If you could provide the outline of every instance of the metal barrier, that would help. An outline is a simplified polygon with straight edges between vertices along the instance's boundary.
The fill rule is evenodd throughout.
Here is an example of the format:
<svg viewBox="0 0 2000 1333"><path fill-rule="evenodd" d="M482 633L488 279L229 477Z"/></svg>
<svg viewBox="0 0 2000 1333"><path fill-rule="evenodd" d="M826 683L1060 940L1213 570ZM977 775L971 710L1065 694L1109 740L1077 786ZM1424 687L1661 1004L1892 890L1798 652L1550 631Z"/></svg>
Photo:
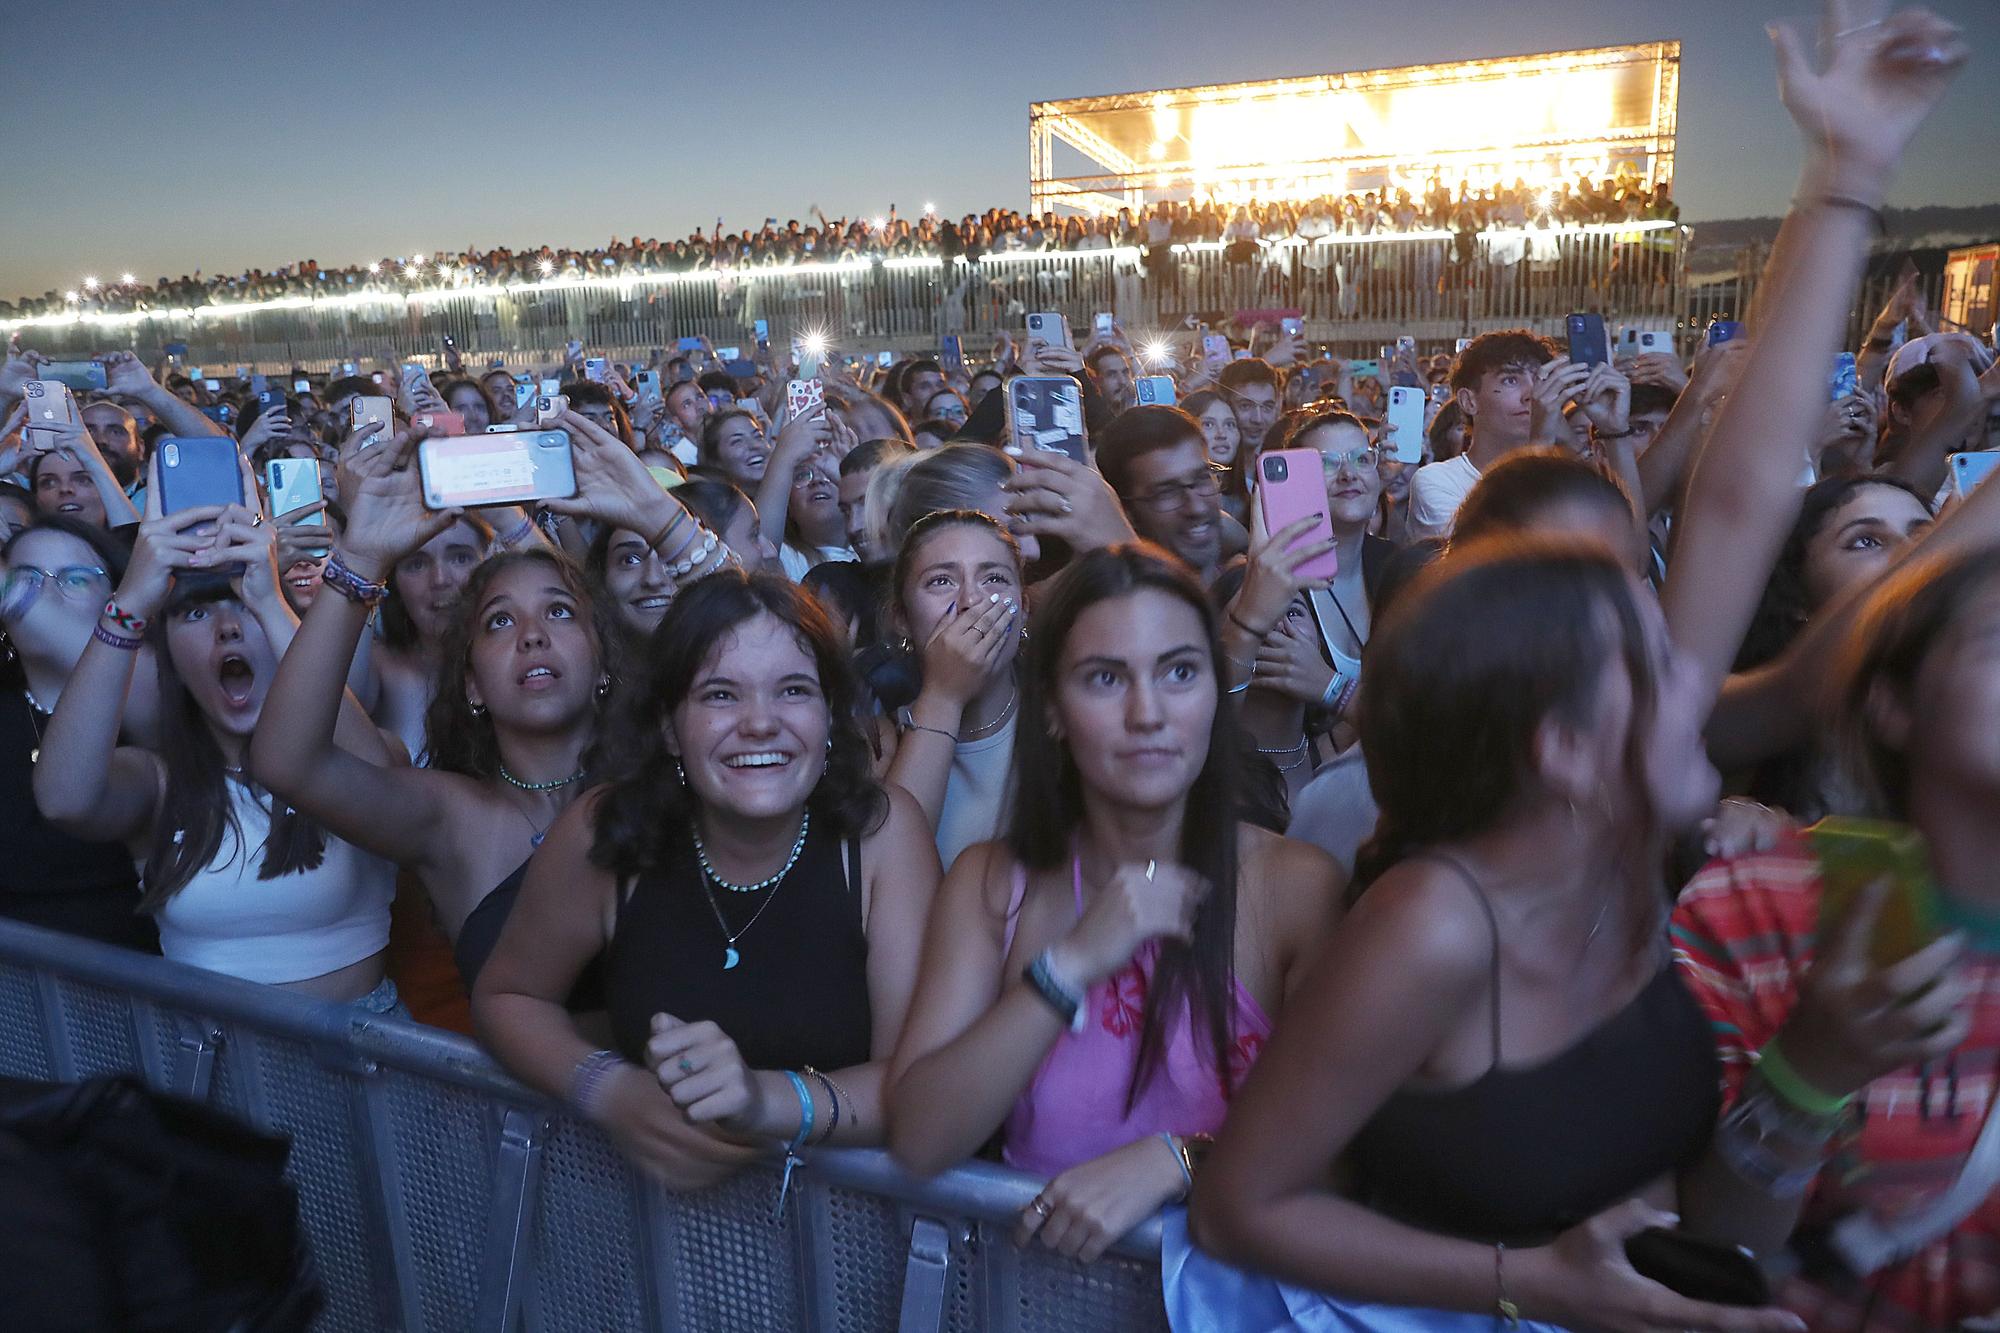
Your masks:
<svg viewBox="0 0 2000 1333"><path fill-rule="evenodd" d="M1495 328L1525 326L1557 334L1566 312L1596 309L1621 322L1671 326L1681 313L1685 231L1665 223L1491 232L1474 237L1431 232L1276 242L1244 257L1217 243L1069 252L994 252L977 261L902 258L671 274L638 272L502 286L462 283L406 294L390 291L123 315L16 321L25 342L53 354L87 355L121 345L148 349L184 341L195 365L329 369L343 359L429 353L448 333L469 357L504 356L512 363L556 364L568 339L619 357L640 357L683 336L706 335L718 345L750 346L754 319L766 319L778 343L808 328L824 332L835 346L851 350L934 350L945 333L978 337L1020 331L1028 310L1061 310L1081 330L1096 311L1113 311L1133 335L1245 309L1299 308L1311 339L1363 348L1409 334L1431 344Z"/></svg>
<svg viewBox="0 0 2000 1333"><path fill-rule="evenodd" d="M366 1333L655 1330L822 1329L843 1333L1165 1329L1158 1272L1159 1225L1152 1221L1092 1266L1013 1246L1008 1235L1039 1181L978 1162L925 1182L907 1176L881 1151L821 1150L796 1174L782 1219L772 1219L776 1171L756 1167L713 1189L676 1195L641 1180L603 1135L508 1078L472 1043L450 1034L12 922L0 921L0 1074L65 1081L132 1071L153 1087L205 1101L293 1139L289 1169L328 1297L318 1328Z"/></svg>

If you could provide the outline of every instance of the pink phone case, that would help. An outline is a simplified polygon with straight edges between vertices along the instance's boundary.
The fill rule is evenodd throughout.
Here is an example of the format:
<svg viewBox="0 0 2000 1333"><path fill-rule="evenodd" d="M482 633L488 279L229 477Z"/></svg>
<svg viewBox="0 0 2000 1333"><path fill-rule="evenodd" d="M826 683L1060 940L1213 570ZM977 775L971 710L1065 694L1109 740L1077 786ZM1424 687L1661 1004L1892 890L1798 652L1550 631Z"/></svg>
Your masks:
<svg viewBox="0 0 2000 1333"><path fill-rule="evenodd" d="M1256 494L1267 533L1274 533L1308 516L1318 519L1311 531L1291 544L1287 550L1333 539L1321 455L1312 448L1266 451L1257 460ZM1298 573L1310 579L1332 579L1339 570L1337 554L1331 550L1301 566Z"/></svg>

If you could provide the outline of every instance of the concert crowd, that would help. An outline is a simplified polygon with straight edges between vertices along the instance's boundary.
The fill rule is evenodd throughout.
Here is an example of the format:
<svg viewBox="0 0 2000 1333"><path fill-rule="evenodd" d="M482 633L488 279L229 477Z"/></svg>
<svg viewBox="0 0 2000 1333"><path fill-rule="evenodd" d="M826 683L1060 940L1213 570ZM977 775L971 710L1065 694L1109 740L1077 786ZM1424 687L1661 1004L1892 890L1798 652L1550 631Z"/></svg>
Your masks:
<svg viewBox="0 0 2000 1333"><path fill-rule="evenodd" d="M1114 318L1082 328L1037 312L982 361L956 345L882 366L782 345L726 367L705 344L631 364L576 346L554 367L441 348L443 368L361 362L335 373L192 379L153 348L54 364L24 330L0 371L1 914L342 1005L470 1032L517 1079L589 1119L668 1190L702 1189L771 1154L876 1145L920 1175L986 1155L1042 1180L1015 1239L1086 1262L1165 1208L1165 1308L1177 1328L1697 1328L1721 1333L1977 1327L2000 1311L2000 601L2000 487L1980 487L2000 385L1992 347L1934 324L1912 284L1896 290L1856 347L1838 345L1897 164L1968 54L1951 24L1908 9L1836 32L1823 63L1777 31L1778 91L1803 140L1801 179L1749 317L1640 349L1581 311L1559 336L1495 328L1452 348L1403 345L1371 380L1280 335L1178 334L1168 365L1139 357ZM652 271L881 254L947 254L1672 216L1668 192L1585 186L1551 196L1455 191L1112 218L831 221L596 250L461 253L449 268L488 280L632 266ZM94 293L104 310L430 281L424 274L311 266Z"/></svg>

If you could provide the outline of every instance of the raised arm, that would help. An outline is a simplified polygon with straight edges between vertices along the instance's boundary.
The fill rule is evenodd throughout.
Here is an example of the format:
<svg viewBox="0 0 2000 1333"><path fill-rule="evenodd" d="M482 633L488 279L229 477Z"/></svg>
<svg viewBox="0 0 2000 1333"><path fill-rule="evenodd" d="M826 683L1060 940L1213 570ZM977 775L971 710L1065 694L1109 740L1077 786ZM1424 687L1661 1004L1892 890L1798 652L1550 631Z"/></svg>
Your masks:
<svg viewBox="0 0 2000 1333"><path fill-rule="evenodd" d="M71 422L49 424L36 427L29 437L34 441L30 452L42 454L67 454L82 463L98 492L109 528L128 528L140 522L140 515L100 452L94 440L80 423Z"/></svg>
<svg viewBox="0 0 2000 1333"><path fill-rule="evenodd" d="M107 373L107 391L115 395L129 397L145 404L173 435L188 437L229 434L224 429L161 385L135 353L115 352L103 358Z"/></svg>
<svg viewBox="0 0 2000 1333"><path fill-rule="evenodd" d="M398 561L456 520L457 510L434 512L424 509L414 463L414 448L424 433L420 427L378 444L373 429L344 443L339 464L342 493L350 518L331 557L321 589L281 662L252 744L250 762L260 781L336 835L400 864L418 867L443 848L437 833L444 814L443 775L392 764L379 741L371 752L354 753L337 737L348 672L373 603L356 585L382 586Z"/></svg>
<svg viewBox="0 0 2000 1333"><path fill-rule="evenodd" d="M763 476L759 482L755 498L762 533L776 548L784 545L794 470L833 439L831 420L823 403L809 414L787 420L775 436Z"/></svg>
<svg viewBox="0 0 2000 1333"><path fill-rule="evenodd" d="M1859 269L1892 176L1910 139L1941 95L1966 53L1951 26L1919 10L1856 23L1851 12L1866 7L1853 0L1835 12L1832 62L1823 74L1814 71L1798 35L1776 26L1781 95L1808 142L1808 156L1794 206L1783 223L1758 299L1757 326L1741 388L1725 401L1690 481L1682 528L1662 601L1674 640L1706 670L1713 688L1719 691L1801 502L1797 481L1824 407L1827 374L1858 283Z"/></svg>

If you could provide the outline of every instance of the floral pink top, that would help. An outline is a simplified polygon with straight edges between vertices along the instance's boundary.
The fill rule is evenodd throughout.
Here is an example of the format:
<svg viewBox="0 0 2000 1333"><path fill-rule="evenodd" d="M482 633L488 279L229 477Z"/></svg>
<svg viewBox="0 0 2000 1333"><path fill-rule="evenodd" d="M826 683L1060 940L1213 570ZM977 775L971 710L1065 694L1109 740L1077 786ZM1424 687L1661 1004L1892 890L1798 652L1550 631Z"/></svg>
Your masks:
<svg viewBox="0 0 2000 1333"><path fill-rule="evenodd" d="M1213 1134L1221 1127L1227 1108L1222 1082L1213 1065L1212 1044L1206 1030L1196 1032L1185 1004L1174 1020L1162 1059L1127 1115L1125 1102L1139 1047L1145 1002L1159 948L1157 940L1145 943L1122 969L1091 989L1086 999L1088 1014L1081 1033L1064 1033L1053 1045L1010 1112L1003 1126L1003 1157L1010 1167L1048 1177L1154 1133ZM1231 1015L1230 1087L1238 1086L1267 1040L1272 1024L1239 979L1234 984L1235 1007ZM1026 868L1016 865L1003 950L1010 950L1026 886ZM1077 916L1083 914L1080 863L1073 860L1072 877Z"/></svg>

